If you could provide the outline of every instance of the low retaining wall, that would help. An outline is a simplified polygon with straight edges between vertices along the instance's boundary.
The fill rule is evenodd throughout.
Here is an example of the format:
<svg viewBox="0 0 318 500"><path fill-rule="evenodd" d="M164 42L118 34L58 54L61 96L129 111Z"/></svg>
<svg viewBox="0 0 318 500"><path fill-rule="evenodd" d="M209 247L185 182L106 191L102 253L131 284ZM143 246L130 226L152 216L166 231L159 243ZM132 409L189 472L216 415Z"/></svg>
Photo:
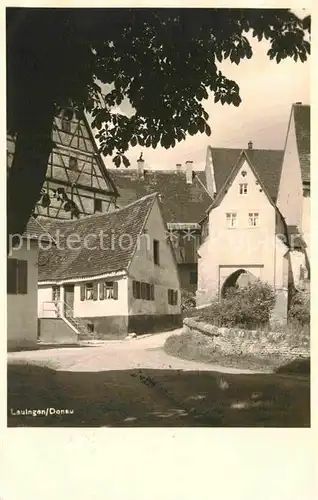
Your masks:
<svg viewBox="0 0 318 500"><path fill-rule="evenodd" d="M38 320L38 337L40 341L44 343L61 344L76 344L78 341L78 337L76 333L60 318L42 318Z"/></svg>
<svg viewBox="0 0 318 500"><path fill-rule="evenodd" d="M218 351L225 355L234 356L240 356L247 355L262 358L274 357L286 361L291 361L296 359L309 357L310 353L310 343L309 336L299 336L286 334L285 332L269 332L257 330L245 330L233 328L219 327L191 318L186 318L183 322L185 332L192 332L204 334L212 339L216 349Z"/></svg>

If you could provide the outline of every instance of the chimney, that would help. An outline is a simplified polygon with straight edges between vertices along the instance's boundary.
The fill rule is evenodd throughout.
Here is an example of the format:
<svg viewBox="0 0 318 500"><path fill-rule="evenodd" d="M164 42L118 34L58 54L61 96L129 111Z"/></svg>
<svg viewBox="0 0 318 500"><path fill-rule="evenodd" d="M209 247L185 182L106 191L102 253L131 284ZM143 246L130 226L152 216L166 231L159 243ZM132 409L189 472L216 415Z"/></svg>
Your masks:
<svg viewBox="0 0 318 500"><path fill-rule="evenodd" d="M137 161L137 174L139 178L144 178L144 164L143 153L141 153L139 159Z"/></svg>
<svg viewBox="0 0 318 500"><path fill-rule="evenodd" d="M192 177L193 165L193 161L188 161L190 160L186 161L186 180L187 184L192 184Z"/></svg>
<svg viewBox="0 0 318 500"><path fill-rule="evenodd" d="M179 173L182 169L182 164L178 163L176 165L176 169Z"/></svg>
<svg viewBox="0 0 318 500"><path fill-rule="evenodd" d="M250 141L248 143L248 148L249 150L253 149L253 143L254 142Z"/></svg>
<svg viewBox="0 0 318 500"><path fill-rule="evenodd" d="M294 104L298 105L302 105L302 102L297 102Z"/></svg>

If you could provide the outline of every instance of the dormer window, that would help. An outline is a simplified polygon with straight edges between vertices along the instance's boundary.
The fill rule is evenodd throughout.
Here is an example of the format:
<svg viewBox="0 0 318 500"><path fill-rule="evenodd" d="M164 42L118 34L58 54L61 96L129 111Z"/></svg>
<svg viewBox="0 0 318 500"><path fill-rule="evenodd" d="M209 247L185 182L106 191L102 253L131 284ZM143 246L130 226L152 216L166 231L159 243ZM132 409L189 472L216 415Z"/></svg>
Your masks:
<svg viewBox="0 0 318 500"><path fill-rule="evenodd" d="M242 195L246 195L248 190L248 184L246 183L243 183L239 184L239 194Z"/></svg>

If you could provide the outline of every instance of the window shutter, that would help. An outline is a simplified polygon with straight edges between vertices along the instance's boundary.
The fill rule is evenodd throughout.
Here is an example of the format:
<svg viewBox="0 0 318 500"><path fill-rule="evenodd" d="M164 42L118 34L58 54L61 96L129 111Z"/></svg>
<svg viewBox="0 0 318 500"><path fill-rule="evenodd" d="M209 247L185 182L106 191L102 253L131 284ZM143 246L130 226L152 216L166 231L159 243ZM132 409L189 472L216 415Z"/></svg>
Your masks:
<svg viewBox="0 0 318 500"><path fill-rule="evenodd" d="M141 299L146 300L147 298L147 284L143 282L141 284Z"/></svg>
<svg viewBox="0 0 318 500"><path fill-rule="evenodd" d="M17 261L16 259L8 258L7 261L7 293L10 294L16 294L17 292Z"/></svg>
<svg viewBox="0 0 318 500"><path fill-rule="evenodd" d="M23 260L19 260L17 261L18 273L18 293L21 294L27 294L28 288L28 282L27 284L28 278L28 272L27 274L28 269L27 265L28 265L27 261Z"/></svg>
<svg viewBox="0 0 318 500"><path fill-rule="evenodd" d="M170 294L171 290L169 288L168 290L168 304L172 303L171 302L171 292Z"/></svg>
<svg viewBox="0 0 318 500"><path fill-rule="evenodd" d="M85 300L85 285L81 285L80 290L80 300L83 301Z"/></svg>
<svg viewBox="0 0 318 500"><path fill-rule="evenodd" d="M134 281L133 279L133 298L137 298L137 292L136 287L137 289L136 283L135 279Z"/></svg>
<svg viewBox="0 0 318 500"><path fill-rule="evenodd" d="M100 300L104 300L105 296L104 295L104 283L99 283L99 298Z"/></svg>
<svg viewBox="0 0 318 500"><path fill-rule="evenodd" d="M174 305L177 305L178 303L178 292L176 289L175 294L175 301Z"/></svg>
<svg viewBox="0 0 318 500"><path fill-rule="evenodd" d="M154 300L154 284L151 284L150 293L150 300Z"/></svg>
<svg viewBox="0 0 318 500"><path fill-rule="evenodd" d="M113 297L116 301L118 298L118 283L119 282L115 281L113 283Z"/></svg>
<svg viewBox="0 0 318 500"><path fill-rule="evenodd" d="M98 283L94 282L96 283L93 283L93 300L96 301L98 297Z"/></svg>
<svg viewBox="0 0 318 500"><path fill-rule="evenodd" d="M139 299L141 298L141 283L138 281L136 281L136 298Z"/></svg>

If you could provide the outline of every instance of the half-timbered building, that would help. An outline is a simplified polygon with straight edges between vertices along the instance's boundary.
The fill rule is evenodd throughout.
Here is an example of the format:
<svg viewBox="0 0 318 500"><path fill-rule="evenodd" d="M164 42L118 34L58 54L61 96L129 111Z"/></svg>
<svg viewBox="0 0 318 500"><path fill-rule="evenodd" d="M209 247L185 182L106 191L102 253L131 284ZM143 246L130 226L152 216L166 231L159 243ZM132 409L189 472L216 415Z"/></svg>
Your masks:
<svg viewBox="0 0 318 500"><path fill-rule="evenodd" d="M35 214L56 219L70 219L87 215L110 212L115 209L118 191L106 169L104 162L99 152L88 121L84 113L72 110L64 110L55 115L52 130L52 138L54 146L50 155L47 168L46 177L41 196L35 208ZM11 166L15 149L15 137L7 135L7 167Z"/></svg>

